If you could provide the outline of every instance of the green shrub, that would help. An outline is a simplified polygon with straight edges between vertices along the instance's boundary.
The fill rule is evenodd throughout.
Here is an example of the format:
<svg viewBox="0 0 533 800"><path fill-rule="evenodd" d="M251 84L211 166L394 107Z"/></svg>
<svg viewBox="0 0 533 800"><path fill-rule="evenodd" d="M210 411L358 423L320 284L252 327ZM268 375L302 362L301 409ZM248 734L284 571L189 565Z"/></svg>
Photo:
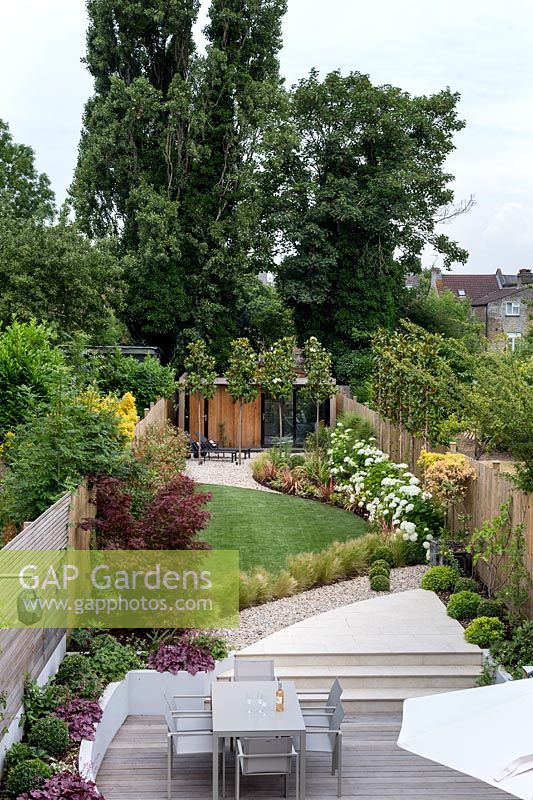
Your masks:
<svg viewBox="0 0 533 800"><path fill-rule="evenodd" d="M92 667L91 659L81 654L74 654L65 657L59 668L55 678L56 683L67 686L75 696L88 699L92 699L100 695L103 687L100 679Z"/></svg>
<svg viewBox="0 0 533 800"><path fill-rule="evenodd" d="M492 646L503 639L505 634L505 627L501 620L491 617L478 617L469 624L465 631L465 638L467 642L477 645L482 648L488 648Z"/></svg>
<svg viewBox="0 0 533 800"><path fill-rule="evenodd" d="M413 541L405 541L403 550L403 561L406 566L413 566L421 564L427 564L426 554L428 552L424 549L421 541L411 542Z"/></svg>
<svg viewBox="0 0 533 800"><path fill-rule="evenodd" d="M69 694L69 690L67 686L59 685L53 681L49 681L45 686L41 687L34 681L27 681L24 688L23 703L24 707L23 722L27 728L31 727L37 720L47 715L67 700Z"/></svg>
<svg viewBox="0 0 533 800"><path fill-rule="evenodd" d="M222 637L205 633L199 633L190 639L192 643L205 652L211 655L215 661L225 659L228 655L228 641Z"/></svg>
<svg viewBox="0 0 533 800"><path fill-rule="evenodd" d="M533 662L533 620L528 620L516 627L513 631L511 639L507 641L499 641L495 643L491 649L491 654L495 662L502 665L508 671L517 679L522 677L522 666L532 664Z"/></svg>
<svg viewBox="0 0 533 800"><path fill-rule="evenodd" d="M458 570L450 566L435 566L430 568L426 574L422 577L421 584L422 589L440 592L453 591L457 580L459 576Z"/></svg>
<svg viewBox="0 0 533 800"><path fill-rule="evenodd" d="M304 456L300 454L295 454L290 456L289 461L289 467L291 470L296 467L305 466L306 460Z"/></svg>
<svg viewBox="0 0 533 800"><path fill-rule="evenodd" d="M0 334L0 395L2 399L0 406L0 442L3 442L6 433L13 431L17 426L28 419L39 403L51 399L62 383L69 379L69 371L66 366L63 354L54 341L55 337L50 328L33 320L27 323L14 320Z"/></svg>
<svg viewBox="0 0 533 800"><path fill-rule="evenodd" d="M42 749L33 747L26 743L20 742L16 742L11 745L5 756L4 767L6 773L10 771L14 766L21 762L46 757L46 753Z"/></svg>
<svg viewBox="0 0 533 800"><path fill-rule="evenodd" d="M382 591L390 591L390 581L388 576L380 574L376 574L370 578L370 586L373 591L381 592Z"/></svg>
<svg viewBox="0 0 533 800"><path fill-rule="evenodd" d="M371 568L369 572L369 577L370 579L376 575L383 575L389 579L390 581L390 572L386 569L383 567L379 566L375 568Z"/></svg>
<svg viewBox="0 0 533 800"><path fill-rule="evenodd" d="M508 616L506 607L502 602L492 599L481 598L478 608L477 616L495 617L505 622Z"/></svg>
<svg viewBox="0 0 533 800"><path fill-rule="evenodd" d="M92 365L95 373L98 386L103 393L111 393L121 396L128 391L134 395L141 418L143 413L143 409L149 407L150 402L154 402L160 397L170 398L176 389L175 372L173 367L163 365L156 359L151 356L142 361L124 355L118 350L112 354L94 356Z"/></svg>
<svg viewBox="0 0 533 800"><path fill-rule="evenodd" d="M457 593L465 591L479 593L479 586L476 580L472 578L464 577L459 577L455 584L454 591Z"/></svg>
<svg viewBox="0 0 533 800"><path fill-rule="evenodd" d="M379 561L385 561L391 568L395 566L395 560L394 555L392 551L389 547L381 546L376 549L371 556L370 561L371 565Z"/></svg>
<svg viewBox="0 0 533 800"><path fill-rule="evenodd" d="M342 423L345 428L349 428L352 434L351 438L352 438L354 442L360 440L367 440L374 436L375 432L371 424L365 420L355 412L344 412L338 421Z"/></svg>
<svg viewBox="0 0 533 800"><path fill-rule="evenodd" d="M53 758L58 759L62 757L67 751L69 744L68 724L55 716L47 716L37 721L31 728L28 735L28 743L34 747L40 747Z"/></svg>
<svg viewBox="0 0 533 800"><path fill-rule="evenodd" d="M93 654L90 659L92 668L105 685L112 682L121 681L130 670L141 669L144 665L142 659L131 646L122 644L112 636L104 635L94 640L92 648ZM106 640L98 645L98 640Z"/></svg>
<svg viewBox="0 0 533 800"><path fill-rule="evenodd" d="M52 770L45 762L40 759L34 759L27 761L23 761L17 764L8 772L5 785L5 791L10 796L16 798L37 788L48 778L52 776Z"/></svg>
<svg viewBox="0 0 533 800"><path fill-rule="evenodd" d="M379 559L372 562L370 566L370 571L381 570L385 570L386 574L390 574L391 567L388 561L381 559Z"/></svg>
<svg viewBox="0 0 533 800"><path fill-rule="evenodd" d="M478 616L478 610L481 598L480 595L470 591L461 591L451 595L447 608L447 614L452 618L458 620L471 620Z"/></svg>

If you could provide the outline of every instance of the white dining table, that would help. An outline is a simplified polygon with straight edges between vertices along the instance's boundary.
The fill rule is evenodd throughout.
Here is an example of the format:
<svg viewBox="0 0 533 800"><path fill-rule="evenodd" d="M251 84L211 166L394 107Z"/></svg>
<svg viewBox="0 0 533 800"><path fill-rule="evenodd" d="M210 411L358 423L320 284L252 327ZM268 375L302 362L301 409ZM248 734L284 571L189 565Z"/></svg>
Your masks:
<svg viewBox="0 0 533 800"><path fill-rule="evenodd" d="M275 695L278 685L276 681L219 681L213 683L211 691L213 743L213 800L219 800L219 776L218 767L219 739L224 738L292 736L299 738L300 800L305 800L306 740L306 727L294 683L290 681L282 681L285 696L284 711L277 712ZM258 698L266 702L266 707L258 704Z"/></svg>

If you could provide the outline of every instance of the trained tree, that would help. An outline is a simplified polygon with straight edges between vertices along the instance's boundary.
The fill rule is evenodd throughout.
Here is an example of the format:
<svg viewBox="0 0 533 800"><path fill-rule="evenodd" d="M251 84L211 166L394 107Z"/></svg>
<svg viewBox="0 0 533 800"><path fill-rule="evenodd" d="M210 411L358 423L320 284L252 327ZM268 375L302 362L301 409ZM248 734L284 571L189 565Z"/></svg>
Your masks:
<svg viewBox="0 0 533 800"><path fill-rule="evenodd" d="M226 376L228 383L228 391L234 402L239 402L239 466L242 461L242 450L243 406L257 399L258 389L257 380L258 358L247 338L240 338L233 341L228 367L226 371Z"/></svg>
<svg viewBox="0 0 533 800"><path fill-rule="evenodd" d="M316 337L310 337L304 344L303 349L307 381L302 390L303 395L313 402L316 407L316 427L317 447L319 440L320 416L320 404L329 398L336 392L336 385L332 373L332 363L331 354L324 349Z"/></svg>
<svg viewBox="0 0 533 800"><path fill-rule="evenodd" d="M199 464L201 462L202 445L201 438L203 431L202 421L204 417L202 410L203 401L213 399L215 392L215 380L217 376L214 357L208 352L205 340L196 340L188 344L188 353L185 359L186 374L185 379L185 385L190 394L197 394L198 424L199 428L198 435L199 439L198 444L199 448L198 455Z"/></svg>
<svg viewBox="0 0 533 800"><path fill-rule="evenodd" d="M262 389L278 406L279 430L279 443L281 448L283 444L283 406L292 394L295 376L294 365L294 349L296 345L295 337L289 336L281 339L274 343L272 347L262 353L260 358L259 381Z"/></svg>
<svg viewBox="0 0 533 800"><path fill-rule="evenodd" d="M278 218L288 252L279 267L278 284L287 303L293 308L298 336L303 339L313 334L333 353L335 366L361 342L361 332L393 326L406 272L420 269L420 253L426 245L444 256L445 266L466 260L467 253L437 230L437 221L448 214L454 196L449 186L451 176L444 171L445 159L453 149L453 135L464 126L457 116L458 95L446 89L432 96L413 97L392 86L374 86L366 75L330 73L321 81L316 70L292 92L290 109L292 137L285 127L280 130L280 154L274 162L278 181ZM337 379L349 382L350 375L337 374Z"/></svg>

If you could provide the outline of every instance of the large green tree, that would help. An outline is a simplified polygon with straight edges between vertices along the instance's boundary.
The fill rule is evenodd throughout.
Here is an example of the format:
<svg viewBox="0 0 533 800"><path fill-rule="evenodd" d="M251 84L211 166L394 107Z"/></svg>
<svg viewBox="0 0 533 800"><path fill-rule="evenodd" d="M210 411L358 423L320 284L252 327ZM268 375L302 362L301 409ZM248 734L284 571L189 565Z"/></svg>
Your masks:
<svg viewBox="0 0 533 800"><path fill-rule="evenodd" d="M54 197L48 177L43 174L39 174L35 167L33 150L28 146L14 142L7 123L0 119L0 219L4 217L14 217L19 220L30 219L49 220L53 218L55 212Z"/></svg>
<svg viewBox="0 0 533 800"><path fill-rule="evenodd" d="M117 342L123 332L123 326L118 320L115 312L120 310L123 293L121 270L112 241L104 240L91 243L64 216L54 225L43 224L40 220L22 220L12 216L0 217L0 280L2 287L0 298L0 322L8 323L15 314L19 320L28 321L35 318L53 325L62 338L84 332L96 344L112 344Z"/></svg>
<svg viewBox="0 0 533 800"><path fill-rule="evenodd" d="M112 231L120 236L129 288L126 320L134 335L162 345L169 354L175 346L181 361L187 340L200 336L208 341L220 364L237 331L241 276L256 270L260 255L268 249L259 233L261 212L254 186L257 147L280 95L277 53L281 45L280 26L286 0L212 0L206 33L207 45L205 56L196 54L191 33L198 12L198 0L88 0L87 66L95 80L95 93L86 106L78 163L71 192L79 223L91 237Z"/></svg>
<svg viewBox="0 0 533 800"><path fill-rule="evenodd" d="M54 327L61 336L83 333L102 344L116 342L124 327L118 323L115 311L120 308L122 296L121 272L113 240L99 240L90 243L62 211L57 221L53 195L48 178L36 170L34 152L30 147L15 143L6 124L0 120L0 281L2 288L0 299L0 323L9 324L14 315L21 321L40 320Z"/></svg>
<svg viewBox="0 0 533 800"><path fill-rule="evenodd" d="M458 95L446 90L432 96L413 97L392 86L374 86L367 76L355 72L343 77L338 71L327 75L322 82L314 70L308 78L299 82L291 95L290 126L280 129L279 145L272 162L280 179L276 189L278 220L285 239L286 255L279 267L278 282L283 296L294 310L295 324L301 339L314 334L333 353L337 368L362 339L361 332L393 326L406 272L419 269L421 251L427 243L444 256L445 265L466 260L466 253L435 228L440 213L454 201L443 162L453 149L453 135L464 126L457 116ZM336 375L343 381L350 376Z"/></svg>

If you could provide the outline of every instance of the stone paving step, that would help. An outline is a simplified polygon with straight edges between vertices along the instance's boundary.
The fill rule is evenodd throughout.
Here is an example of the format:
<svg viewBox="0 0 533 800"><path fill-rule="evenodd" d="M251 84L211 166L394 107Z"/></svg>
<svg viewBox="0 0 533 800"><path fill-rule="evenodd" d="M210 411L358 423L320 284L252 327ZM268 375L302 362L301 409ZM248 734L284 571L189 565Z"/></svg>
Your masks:
<svg viewBox="0 0 533 800"><path fill-rule="evenodd" d="M294 681L300 691L327 691L335 678L339 679L345 691L363 688L430 688L436 685L450 689L468 688L474 685L480 673L480 665L395 665L345 666L314 667L310 666L279 666L276 661L276 676L281 679ZM219 677L219 680L231 680L233 672L229 671Z"/></svg>
<svg viewBox="0 0 533 800"><path fill-rule="evenodd" d="M415 665L460 666L464 665L481 666L483 659L483 653L477 648L463 652L439 651L423 652L419 651L401 652L388 650L380 652L360 650L356 652L318 652L313 654L304 652L244 652L237 654L236 658L269 659L274 659L277 668L299 665L303 667L310 666L358 666Z"/></svg>

